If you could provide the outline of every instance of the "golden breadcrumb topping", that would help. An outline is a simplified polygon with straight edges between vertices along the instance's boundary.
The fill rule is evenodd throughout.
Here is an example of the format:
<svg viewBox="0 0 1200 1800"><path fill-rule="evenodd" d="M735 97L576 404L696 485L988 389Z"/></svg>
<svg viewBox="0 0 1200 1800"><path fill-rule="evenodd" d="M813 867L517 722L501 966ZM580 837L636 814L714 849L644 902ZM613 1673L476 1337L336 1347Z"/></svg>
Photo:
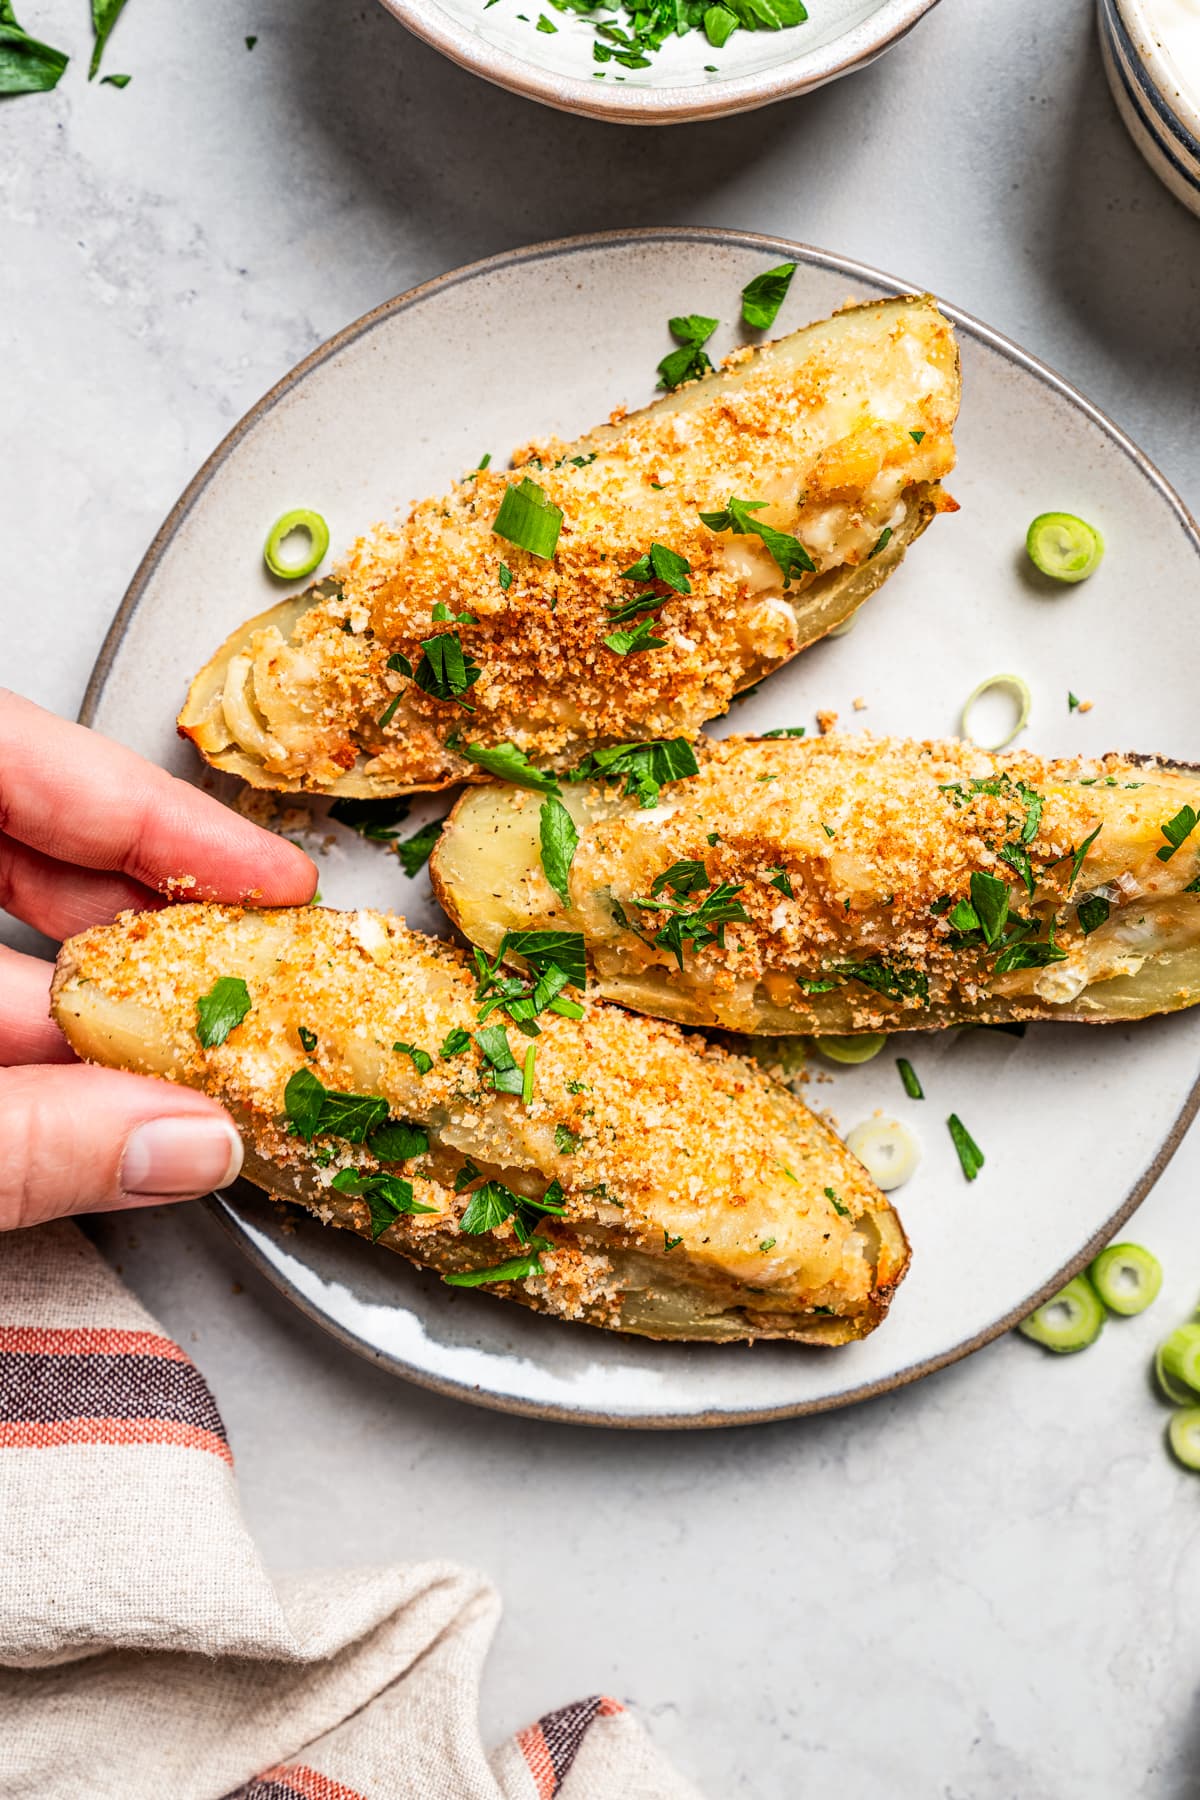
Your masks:
<svg viewBox="0 0 1200 1800"><path fill-rule="evenodd" d="M184 904L84 932L65 947L55 990L55 1014L74 1045L92 1058L165 1074L216 1096L233 1110L260 1165L303 1174L305 1197L332 1216L366 1206L333 1186L340 1170L376 1174L383 1165L370 1146L322 1131L308 1144L297 1136L288 1082L303 1070L334 1094L383 1097L389 1116L423 1128L430 1142L400 1169L425 1211L399 1221L406 1253L432 1262L465 1242L458 1223L483 1180L495 1178L532 1200L560 1182L566 1215L538 1222L552 1244L539 1279L569 1310L589 1304L626 1251L653 1258L671 1283L750 1286L758 1309L802 1306L853 1315L874 1302L903 1269L903 1242L890 1209L855 1159L799 1101L752 1066L673 1027L586 1000L578 1020L543 1010L529 1039L500 1011L486 1025L504 1025L518 1068L533 1051L528 1094L496 1092L483 1049L475 973L459 950L410 931L394 915L315 908L258 912ZM219 1044L200 1043L198 1001L229 977L244 981L250 1007ZM522 1251L511 1218L492 1232L496 1263Z"/></svg>
<svg viewBox="0 0 1200 1800"><path fill-rule="evenodd" d="M649 943L675 912L695 911L724 883L742 912L715 938L683 947L687 979L718 987L785 976L789 1003L804 1006L805 983L842 985L850 965L872 965L880 992L912 1012L980 988L1053 997L1127 969L1136 950L1127 927L1133 913L1154 921L1160 941L1197 939L1200 899L1182 892L1197 879L1200 834L1163 859L1171 837L1163 829L1187 804L1200 811L1200 776L1120 756L1052 761L1027 751L996 755L961 741L923 742L833 733L814 739L700 741L700 774L667 787L653 812L628 807L591 825L574 856L570 889L591 944L608 942L636 966L678 967L672 947ZM679 864L693 865L681 896L664 877Z"/></svg>
<svg viewBox="0 0 1200 1800"><path fill-rule="evenodd" d="M286 634L269 622L253 633L224 676L226 729L277 779L321 788L355 769L367 779L428 786L474 773L452 742L515 743L536 760L564 767L597 742L693 735L743 688L829 629L848 608L826 615L817 597L852 575L863 599L933 512L953 505L937 486L952 467L959 370L952 330L930 299L860 307L778 343L737 354L730 368L569 445L554 441L524 448L517 468L563 516L554 556L545 560L492 530L514 475L495 468L475 470L441 498L423 501L398 523L379 524L345 555L332 592L308 607ZM626 575L657 542L686 560L688 592L653 579L655 647L622 654L604 640L636 623L611 616L647 586ZM803 543L817 573L784 572L758 534L711 528L700 516L726 509L731 498L763 503L752 519ZM472 684L447 698L408 676L398 654L417 675L429 639L453 636Z"/></svg>

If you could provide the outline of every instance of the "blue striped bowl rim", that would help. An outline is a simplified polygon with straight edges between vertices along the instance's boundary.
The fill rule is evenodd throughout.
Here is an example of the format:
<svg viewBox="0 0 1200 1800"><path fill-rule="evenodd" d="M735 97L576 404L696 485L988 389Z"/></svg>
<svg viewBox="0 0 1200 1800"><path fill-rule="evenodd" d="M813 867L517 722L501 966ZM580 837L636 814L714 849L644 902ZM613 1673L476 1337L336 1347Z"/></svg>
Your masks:
<svg viewBox="0 0 1200 1800"><path fill-rule="evenodd" d="M1106 39L1112 68L1130 105L1143 124L1157 149L1177 176L1200 198L1200 143L1164 97L1139 54L1114 0L1098 0L1098 13L1101 32Z"/></svg>

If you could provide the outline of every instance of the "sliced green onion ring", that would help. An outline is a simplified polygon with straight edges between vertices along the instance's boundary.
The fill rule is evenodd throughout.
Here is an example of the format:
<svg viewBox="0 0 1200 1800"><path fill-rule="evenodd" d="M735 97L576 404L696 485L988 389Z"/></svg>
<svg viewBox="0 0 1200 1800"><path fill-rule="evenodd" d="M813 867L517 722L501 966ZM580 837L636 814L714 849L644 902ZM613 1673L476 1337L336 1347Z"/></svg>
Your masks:
<svg viewBox="0 0 1200 1800"><path fill-rule="evenodd" d="M816 1037L812 1040L815 1048L831 1061L845 1065L857 1065L867 1062L879 1054L887 1044L888 1039L885 1034L873 1034Z"/></svg>
<svg viewBox="0 0 1200 1800"><path fill-rule="evenodd" d="M1088 1277L1108 1309L1123 1316L1133 1316L1142 1312L1153 1302L1161 1289L1163 1273L1159 1260L1142 1246L1128 1242L1108 1246L1089 1266Z"/></svg>
<svg viewBox="0 0 1200 1800"><path fill-rule="evenodd" d="M1060 1354L1076 1352L1087 1348L1098 1338L1105 1322L1105 1311L1099 1297L1084 1276L1077 1276L1063 1289L1021 1322L1017 1328L1021 1334L1051 1351Z"/></svg>
<svg viewBox="0 0 1200 1800"><path fill-rule="evenodd" d="M264 560L271 573L282 580L302 579L312 573L319 565L328 550L330 534L327 522L320 514L309 509L293 509L281 515L270 528L264 548ZM285 541L293 534L299 534L308 538L308 551L298 560L289 560L281 554Z"/></svg>
<svg viewBox="0 0 1200 1800"><path fill-rule="evenodd" d="M858 1159L878 1186L885 1191L891 1191L909 1180L918 1166L921 1158L921 1147L914 1133L904 1124L894 1119L877 1116L861 1122L848 1132L845 1141L847 1147Z"/></svg>
<svg viewBox="0 0 1200 1800"><path fill-rule="evenodd" d="M1047 512L1036 517L1029 526L1026 539L1027 554L1037 569L1052 580L1072 584L1085 580L1098 567L1104 553L1104 541L1098 530L1075 515L1061 512Z"/></svg>
<svg viewBox="0 0 1200 1800"><path fill-rule="evenodd" d="M1193 1401L1200 1397L1200 1323L1193 1322L1179 1327L1160 1344L1156 1353L1155 1370L1162 1391L1177 1404L1183 1401Z"/></svg>
<svg viewBox="0 0 1200 1800"><path fill-rule="evenodd" d="M1200 1407L1194 1406L1175 1413L1168 1424L1168 1440L1172 1453L1185 1468L1194 1471L1200 1471Z"/></svg>
<svg viewBox="0 0 1200 1800"><path fill-rule="evenodd" d="M1027 682L1021 676L1010 673L1000 673L984 680L974 689L963 706L960 725L960 736L982 749L993 752L1004 749L1025 727L1031 711L1031 693ZM980 744L971 734L969 721L972 710L983 695L995 688L1006 688L1015 695L1018 709L1016 721L1007 734L997 742L990 744Z"/></svg>

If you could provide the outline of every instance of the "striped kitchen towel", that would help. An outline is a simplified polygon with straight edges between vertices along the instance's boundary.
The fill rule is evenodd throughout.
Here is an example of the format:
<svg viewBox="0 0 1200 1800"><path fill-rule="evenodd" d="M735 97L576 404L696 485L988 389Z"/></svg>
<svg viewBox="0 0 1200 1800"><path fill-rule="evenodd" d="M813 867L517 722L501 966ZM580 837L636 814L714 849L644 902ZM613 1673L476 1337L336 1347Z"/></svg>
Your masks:
<svg viewBox="0 0 1200 1800"><path fill-rule="evenodd" d="M0 1800L551 1800L697 1800L616 1700L593 1697L551 1712L488 1756L477 1731L478 1683L499 1613L499 1597L482 1577L449 1564L427 1563L271 1579L240 1517L229 1444L213 1396L190 1358L159 1330L81 1233L66 1223L0 1236Z"/></svg>

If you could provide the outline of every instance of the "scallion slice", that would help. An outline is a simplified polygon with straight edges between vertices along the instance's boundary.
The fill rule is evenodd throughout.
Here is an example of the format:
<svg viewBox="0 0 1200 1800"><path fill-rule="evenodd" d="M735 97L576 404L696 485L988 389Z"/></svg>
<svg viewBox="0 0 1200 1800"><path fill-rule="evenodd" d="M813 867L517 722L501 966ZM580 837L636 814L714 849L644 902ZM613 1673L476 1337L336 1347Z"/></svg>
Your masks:
<svg viewBox="0 0 1200 1800"><path fill-rule="evenodd" d="M1110 1310L1123 1316L1132 1316L1140 1313L1152 1303L1161 1289L1163 1273L1159 1260L1142 1246L1127 1242L1108 1246L1089 1266L1088 1276L1104 1303Z"/></svg>
<svg viewBox="0 0 1200 1800"><path fill-rule="evenodd" d="M871 1060L881 1052L888 1040L885 1034L874 1033L848 1036L820 1036L813 1039L814 1047L830 1060L843 1065L858 1065Z"/></svg>
<svg viewBox="0 0 1200 1800"><path fill-rule="evenodd" d="M271 528L264 545L264 559L270 572L279 579L288 580L302 579L315 571L328 550L330 536L327 522L318 512L302 508L288 511L279 517ZM290 559L282 553L286 540L294 534L308 540L308 549L296 559Z"/></svg>
<svg viewBox="0 0 1200 1800"><path fill-rule="evenodd" d="M554 555L563 519L562 511L547 500L543 488L528 478L523 478L519 485L507 487L492 529L494 534L544 560L551 560Z"/></svg>
<svg viewBox="0 0 1200 1800"><path fill-rule="evenodd" d="M1021 1322L1017 1328L1021 1334L1055 1353L1072 1353L1087 1348L1098 1338L1105 1322L1105 1311L1098 1295L1084 1276L1077 1276L1063 1289Z"/></svg>
<svg viewBox="0 0 1200 1800"><path fill-rule="evenodd" d="M1061 512L1047 512L1036 517L1029 526L1026 539L1027 554L1038 570L1051 579L1065 583L1076 583L1085 579L1098 567L1104 552L1104 541L1099 531L1075 515Z"/></svg>
<svg viewBox="0 0 1200 1800"><path fill-rule="evenodd" d="M1200 1471L1200 1407L1192 1406L1175 1413L1168 1424L1168 1440L1172 1453L1183 1466L1192 1471Z"/></svg>
<svg viewBox="0 0 1200 1800"><path fill-rule="evenodd" d="M925 1099L923 1088L913 1066L907 1058L896 1058L896 1066L906 1093L912 1099Z"/></svg>
<svg viewBox="0 0 1200 1800"><path fill-rule="evenodd" d="M963 707L960 725L961 737L989 752L1000 751L1014 740L1027 723L1031 708L1031 691L1023 677L1010 673L1002 673L990 677L979 683L969 696ZM1007 689L1015 696L1017 704L1016 720L1007 734L998 741L990 744L981 744L972 735L970 728L970 716L975 706L985 693L998 688Z"/></svg>
<svg viewBox="0 0 1200 1800"><path fill-rule="evenodd" d="M1193 1322L1179 1327L1161 1343L1156 1353L1155 1366L1157 1379L1164 1394L1176 1403L1194 1401L1200 1394L1200 1323Z"/></svg>
<svg viewBox="0 0 1200 1800"><path fill-rule="evenodd" d="M858 1159L878 1186L885 1191L890 1191L909 1180L920 1162L921 1147L914 1133L905 1125L897 1120L880 1117L873 1117L859 1123L848 1132L845 1141L847 1147Z"/></svg>

